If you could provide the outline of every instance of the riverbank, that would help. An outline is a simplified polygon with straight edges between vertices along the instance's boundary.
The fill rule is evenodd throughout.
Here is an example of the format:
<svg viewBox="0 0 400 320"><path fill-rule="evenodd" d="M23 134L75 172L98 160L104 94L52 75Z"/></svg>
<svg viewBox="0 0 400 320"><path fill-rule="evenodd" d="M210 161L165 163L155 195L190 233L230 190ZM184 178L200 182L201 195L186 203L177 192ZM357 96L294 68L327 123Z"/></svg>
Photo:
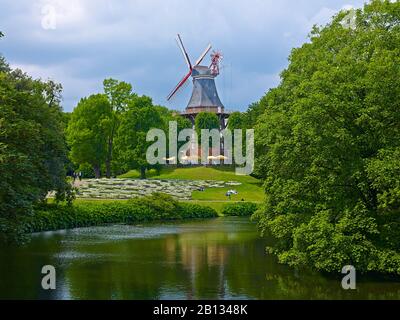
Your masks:
<svg viewBox="0 0 400 320"><path fill-rule="evenodd" d="M151 170L147 180L140 180L138 172L132 171L115 179L93 179L75 180L74 185L77 189L77 196L72 207L65 205L56 205L53 198L48 199L48 205L36 207L34 215L26 219L25 228L28 233L35 232L93 226L116 223L134 224L150 221L160 221L214 218L220 216L251 216L259 207L263 198L263 193L260 181L251 176L238 176L231 167L206 167L200 166L180 168L167 167L158 172ZM236 192L229 197L225 195L233 188Z"/></svg>
<svg viewBox="0 0 400 320"><path fill-rule="evenodd" d="M71 207L65 204L47 204L36 207L33 215L25 219L24 224L24 230L28 233L94 226L109 224L133 224L154 221L166 221L196 219L204 219L215 218L219 216L217 212L212 208L195 204L179 202L167 195L161 194L155 194L150 196L124 201L111 201L107 202L101 201L90 201L74 203Z"/></svg>
<svg viewBox="0 0 400 320"><path fill-rule="evenodd" d="M134 224L153 221L172 221L196 219L205 219L216 218L222 216L251 216L258 208L258 204L242 202L224 203L219 212L212 207L190 202L180 202L175 200L170 196L163 194L156 194L146 197L123 201L95 200L81 200L77 201L71 206L64 204L58 204L52 203L40 206L35 209L34 214L25 220L24 227L27 233L87 227L109 224Z"/></svg>
<svg viewBox="0 0 400 320"><path fill-rule="evenodd" d="M147 180L140 180L140 173L135 170L130 171L113 179L91 179L75 180L74 185L77 190L77 198L75 203L90 203L94 201L98 203L108 203L116 201L126 202L129 199L148 195L159 192L169 194L179 201L213 208L221 215L225 207L230 204L240 202L249 202L261 205L264 198L264 194L261 181L253 177L237 175L233 168L227 166L215 167L206 167L202 166L177 168L172 166L162 168L159 172L152 170L148 171ZM235 190L229 197L227 195L230 190Z"/></svg>

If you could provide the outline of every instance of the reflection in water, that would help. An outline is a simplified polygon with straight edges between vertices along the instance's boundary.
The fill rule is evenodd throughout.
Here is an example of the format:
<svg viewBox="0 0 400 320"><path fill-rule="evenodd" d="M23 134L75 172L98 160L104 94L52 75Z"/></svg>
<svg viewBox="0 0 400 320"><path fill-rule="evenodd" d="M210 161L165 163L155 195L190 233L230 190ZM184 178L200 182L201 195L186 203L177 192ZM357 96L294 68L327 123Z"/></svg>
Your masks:
<svg viewBox="0 0 400 320"><path fill-rule="evenodd" d="M354 291L345 291L341 289L340 278L326 278L320 274L304 270L295 270L278 264L273 256L265 254L266 241L259 238L255 225L244 218L222 218L212 220L181 223L155 224L140 226L126 226L122 225L87 228L58 232L36 234L28 245L18 248L0 248L0 298L47 299L400 299L400 283L395 281L387 282L359 278L358 289ZM43 291L40 286L42 265L55 265L57 272L57 291Z"/></svg>

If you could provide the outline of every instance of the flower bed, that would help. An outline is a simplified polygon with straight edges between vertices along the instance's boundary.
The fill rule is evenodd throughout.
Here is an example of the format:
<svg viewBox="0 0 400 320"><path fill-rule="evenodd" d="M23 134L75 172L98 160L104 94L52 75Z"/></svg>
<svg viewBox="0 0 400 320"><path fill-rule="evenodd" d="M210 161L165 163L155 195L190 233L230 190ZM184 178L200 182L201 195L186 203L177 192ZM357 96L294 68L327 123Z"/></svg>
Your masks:
<svg viewBox="0 0 400 320"><path fill-rule="evenodd" d="M238 182L209 181L199 180L144 180L122 179L89 179L81 182L78 189L77 198L117 199L130 199L138 197L141 197L161 192L169 195L178 200L192 200L192 191L198 191L210 188L223 188L234 185L238 185Z"/></svg>

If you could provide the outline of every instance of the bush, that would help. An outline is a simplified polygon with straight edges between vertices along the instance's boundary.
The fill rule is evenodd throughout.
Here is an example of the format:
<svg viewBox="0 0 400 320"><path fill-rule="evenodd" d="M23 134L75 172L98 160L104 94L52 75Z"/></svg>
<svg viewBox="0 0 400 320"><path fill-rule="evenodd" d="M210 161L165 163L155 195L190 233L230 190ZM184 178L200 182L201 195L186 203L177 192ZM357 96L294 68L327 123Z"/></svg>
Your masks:
<svg viewBox="0 0 400 320"><path fill-rule="evenodd" d="M222 210L222 214L226 216L250 216L254 214L257 210L258 208L257 204L248 202L239 202L235 203L231 203L224 206Z"/></svg>
<svg viewBox="0 0 400 320"><path fill-rule="evenodd" d="M28 240L23 228L21 226L20 221L16 220L0 218L0 245L1 243L10 244L20 244L25 242Z"/></svg>
<svg viewBox="0 0 400 320"><path fill-rule="evenodd" d="M212 208L211 207L207 207L195 204L185 203L180 203L180 210L181 218L185 219L198 218L211 218L218 217L218 215L216 211Z"/></svg>
<svg viewBox="0 0 400 320"><path fill-rule="evenodd" d="M134 199L126 202L94 203L76 204L72 206L54 204L38 206L32 216L26 218L24 222L24 231L28 233L63 229L67 229L117 223L133 224L142 222L187 219L210 218L219 216L214 209L191 204L180 203L168 195L160 194L154 194L147 197Z"/></svg>
<svg viewBox="0 0 400 320"><path fill-rule="evenodd" d="M92 166L88 164L81 164L78 169L77 172L81 172L82 174L82 178L86 179L91 178L95 178L95 173Z"/></svg>

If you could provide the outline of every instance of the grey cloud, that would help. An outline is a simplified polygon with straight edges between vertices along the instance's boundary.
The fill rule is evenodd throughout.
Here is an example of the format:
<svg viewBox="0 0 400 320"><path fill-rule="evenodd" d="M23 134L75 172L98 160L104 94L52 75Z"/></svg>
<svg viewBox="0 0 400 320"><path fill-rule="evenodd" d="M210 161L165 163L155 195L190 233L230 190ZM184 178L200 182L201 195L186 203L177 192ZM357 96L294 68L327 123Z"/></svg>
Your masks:
<svg viewBox="0 0 400 320"><path fill-rule="evenodd" d="M159 1L139 0L132 1L90 0L48 0L28 1L2 0L0 6L0 28L7 36L0 41L0 51L13 66L19 66L36 77L51 78L64 84L64 109L71 111L80 98L101 90L102 80L110 76L131 82L138 93L152 96L155 103L166 105L175 109L183 109L190 94L190 84L177 99L170 103L165 102L165 97L186 71L186 66L173 39L177 32L181 33L191 57L194 61L209 42L224 53L224 73L216 81L227 108L245 109L247 105L257 100L270 88L278 84L278 75L287 65L287 58L292 47L300 45L305 41L312 25L326 23L332 14L346 5L362 6L363 0L311 0L289 1L255 0L243 1L221 0L190 1L180 0ZM45 4L53 5L57 13L57 29L45 30L41 27L42 9Z"/></svg>

